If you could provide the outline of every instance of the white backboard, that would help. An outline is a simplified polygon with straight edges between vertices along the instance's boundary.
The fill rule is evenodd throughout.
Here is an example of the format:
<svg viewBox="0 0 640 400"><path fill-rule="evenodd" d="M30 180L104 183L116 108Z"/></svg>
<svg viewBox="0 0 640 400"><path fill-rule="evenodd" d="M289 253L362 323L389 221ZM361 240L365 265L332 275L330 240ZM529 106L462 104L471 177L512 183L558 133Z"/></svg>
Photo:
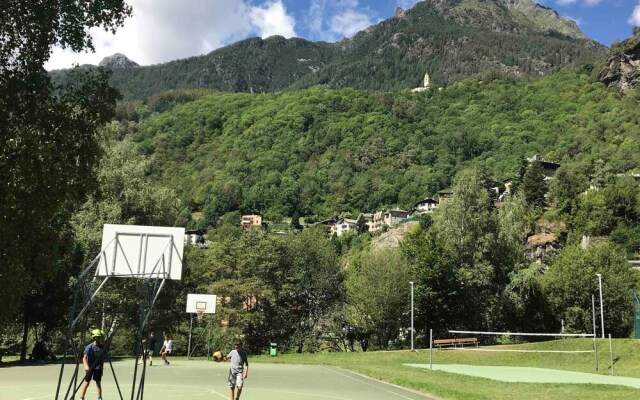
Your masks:
<svg viewBox="0 0 640 400"><path fill-rule="evenodd" d="M101 257L96 275L105 276L143 278L156 277L177 280L181 279L185 229L178 227L164 227L105 224L103 230Z"/></svg>
<svg viewBox="0 0 640 400"><path fill-rule="evenodd" d="M199 309L204 309L204 314L214 314L216 309L216 295L202 294L187 294L186 313L197 313Z"/></svg>

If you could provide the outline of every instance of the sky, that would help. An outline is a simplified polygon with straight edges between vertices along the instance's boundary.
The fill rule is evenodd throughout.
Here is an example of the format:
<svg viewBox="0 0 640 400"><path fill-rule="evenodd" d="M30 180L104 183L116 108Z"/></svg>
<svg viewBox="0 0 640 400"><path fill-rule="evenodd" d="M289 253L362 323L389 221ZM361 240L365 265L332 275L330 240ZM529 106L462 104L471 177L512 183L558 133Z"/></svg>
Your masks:
<svg viewBox="0 0 640 400"><path fill-rule="evenodd" d="M49 70L71 67L75 64L98 64L103 57L117 53L122 53L132 60L142 65L150 65L208 53L216 49L249 37L280 35L286 37L300 37L313 41L333 42L345 37L350 37L359 31L390 17L394 14L396 7L411 8L418 0L127 0L135 12L114 35L98 29L92 31L96 53L73 53L56 47L45 68ZM616 40L622 40L631 36L632 26L640 26L640 0L535 0L540 4L554 9L562 16L576 21L583 32L589 37L607 46Z"/></svg>

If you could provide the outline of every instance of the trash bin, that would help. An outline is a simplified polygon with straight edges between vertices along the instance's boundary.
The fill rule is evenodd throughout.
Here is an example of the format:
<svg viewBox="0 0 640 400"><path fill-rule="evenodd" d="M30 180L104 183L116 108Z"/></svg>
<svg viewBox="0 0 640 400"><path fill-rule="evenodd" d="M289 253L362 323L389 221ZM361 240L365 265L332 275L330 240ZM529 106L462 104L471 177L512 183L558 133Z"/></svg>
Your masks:
<svg viewBox="0 0 640 400"><path fill-rule="evenodd" d="M276 356L277 352L277 343L270 343L270 356Z"/></svg>

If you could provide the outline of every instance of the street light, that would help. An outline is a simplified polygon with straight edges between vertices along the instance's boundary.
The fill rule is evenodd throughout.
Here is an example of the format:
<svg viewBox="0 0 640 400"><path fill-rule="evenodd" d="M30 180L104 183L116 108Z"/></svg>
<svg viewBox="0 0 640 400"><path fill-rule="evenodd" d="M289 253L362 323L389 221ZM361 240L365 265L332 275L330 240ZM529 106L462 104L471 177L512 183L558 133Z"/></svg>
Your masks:
<svg viewBox="0 0 640 400"><path fill-rule="evenodd" d="M414 282L410 280L411 292L411 351L414 351L414 289Z"/></svg>
<svg viewBox="0 0 640 400"><path fill-rule="evenodd" d="M604 323L603 308L603 303L602 282L602 275L596 272L596 276L598 276L599 284L600 305L601 317L601 323L602 339L606 338L605 337Z"/></svg>

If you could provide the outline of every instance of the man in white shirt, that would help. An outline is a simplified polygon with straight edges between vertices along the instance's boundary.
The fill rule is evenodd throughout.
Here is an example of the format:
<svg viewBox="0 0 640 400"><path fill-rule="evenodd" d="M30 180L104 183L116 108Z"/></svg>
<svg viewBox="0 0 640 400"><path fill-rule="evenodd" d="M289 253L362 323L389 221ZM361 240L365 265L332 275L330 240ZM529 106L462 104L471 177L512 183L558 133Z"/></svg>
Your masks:
<svg viewBox="0 0 640 400"><path fill-rule="evenodd" d="M160 351L161 358L164 360L164 364L165 366L170 365L170 363L167 359L167 355L168 356L171 354L173 341L170 338L169 334L165 333L163 345Z"/></svg>

